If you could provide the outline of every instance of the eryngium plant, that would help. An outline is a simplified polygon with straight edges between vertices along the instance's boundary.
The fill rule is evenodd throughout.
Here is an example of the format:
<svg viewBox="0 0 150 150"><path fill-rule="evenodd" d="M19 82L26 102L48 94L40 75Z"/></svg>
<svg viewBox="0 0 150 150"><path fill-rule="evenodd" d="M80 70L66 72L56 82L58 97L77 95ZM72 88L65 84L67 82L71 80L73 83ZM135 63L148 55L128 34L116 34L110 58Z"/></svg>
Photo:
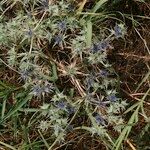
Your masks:
<svg viewBox="0 0 150 150"><path fill-rule="evenodd" d="M57 137L57 141L62 141L69 130L68 129L71 125L71 132L80 129L87 130L93 135L98 135L101 139L106 138L113 145L113 141L109 130L110 126L115 131L120 132L124 123L121 113L125 108L126 102L121 99L117 91L119 86L119 80L115 77L115 73L112 68L107 59L107 51L113 48L112 43L113 39L123 38L125 34L125 29L123 24L117 24L109 29L109 30L103 27L101 29L97 28L97 32L102 29L104 35L99 36L99 34L92 32L87 26L87 22L89 18L82 18L82 20L74 13L75 8L73 8L65 1L23 0L25 1L18 1L5 4L5 1L1 3L1 10L5 9L5 5L11 5L20 7L19 11L11 10L16 12L15 13L10 20L6 12L1 15L0 32L0 47L6 48L7 56L1 57L2 60L6 60L7 67L13 71L18 75L18 81L25 90L29 91L29 95L32 95L33 100L37 100L42 101L43 105L39 106L39 118L37 122L34 122L38 130L40 129L42 133L49 130L48 134L52 137ZM91 32L91 44L87 44L87 36L88 32ZM86 120L79 123L73 120L77 118L84 118L85 116ZM37 118L33 116L30 121ZM25 106L31 108L29 104Z"/></svg>

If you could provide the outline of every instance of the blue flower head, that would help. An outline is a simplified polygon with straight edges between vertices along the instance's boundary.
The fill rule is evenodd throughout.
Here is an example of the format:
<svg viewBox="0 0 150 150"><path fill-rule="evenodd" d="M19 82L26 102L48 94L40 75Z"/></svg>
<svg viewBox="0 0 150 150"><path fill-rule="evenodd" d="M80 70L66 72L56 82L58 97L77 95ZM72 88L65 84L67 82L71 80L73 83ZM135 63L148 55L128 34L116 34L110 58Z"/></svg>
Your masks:
<svg viewBox="0 0 150 150"><path fill-rule="evenodd" d="M71 131L73 131L73 125L68 125L66 130L70 132Z"/></svg>
<svg viewBox="0 0 150 150"><path fill-rule="evenodd" d="M92 87L94 83L94 79L90 77L88 78L87 79L87 86L88 88Z"/></svg>
<svg viewBox="0 0 150 150"><path fill-rule="evenodd" d="M75 8L74 5L71 4L67 6L69 7L67 8L68 12L74 12Z"/></svg>
<svg viewBox="0 0 150 150"><path fill-rule="evenodd" d="M66 22L64 21L62 21L58 23L58 28L62 31L66 30Z"/></svg>
<svg viewBox="0 0 150 150"><path fill-rule="evenodd" d="M33 35L33 33L30 27L29 29L26 33L27 36L32 37Z"/></svg>
<svg viewBox="0 0 150 150"><path fill-rule="evenodd" d="M43 4L44 8L47 8L48 10L49 6L49 0L43 0Z"/></svg>
<svg viewBox="0 0 150 150"><path fill-rule="evenodd" d="M34 96L41 97L39 96L46 94L44 93L49 93L53 91L54 88L52 84L47 82L45 82L45 85L40 86L42 85L34 85L32 89L32 92L31 92Z"/></svg>
<svg viewBox="0 0 150 150"><path fill-rule="evenodd" d="M66 107L66 103L62 101L61 101L57 103L56 106L61 109L64 109Z"/></svg>
<svg viewBox="0 0 150 150"><path fill-rule="evenodd" d="M48 93L52 92L54 88L53 84L46 81L44 86L41 88L43 88L43 92Z"/></svg>
<svg viewBox="0 0 150 150"><path fill-rule="evenodd" d="M42 89L39 85L35 85L32 89L32 91L33 95L38 97L41 96L41 95L43 91L43 87Z"/></svg>
<svg viewBox="0 0 150 150"><path fill-rule="evenodd" d="M99 45L99 49L104 51L108 49L110 46L109 41L105 40L104 40L100 42Z"/></svg>
<svg viewBox="0 0 150 150"><path fill-rule="evenodd" d="M75 109L71 106L67 106L67 111L69 115L73 114L75 111Z"/></svg>
<svg viewBox="0 0 150 150"><path fill-rule="evenodd" d="M105 125L105 121L97 112L96 115L94 117L98 125Z"/></svg>
<svg viewBox="0 0 150 150"><path fill-rule="evenodd" d="M32 77L32 68L28 68L28 69L21 71L21 77L23 80L27 80L31 75Z"/></svg>
<svg viewBox="0 0 150 150"><path fill-rule="evenodd" d="M99 74L101 77L107 77L109 75L108 71L104 70L101 70Z"/></svg>
<svg viewBox="0 0 150 150"><path fill-rule="evenodd" d="M104 51L111 47L108 40L103 40L98 43L94 44L93 45L91 49L93 53L95 53L99 51Z"/></svg>
<svg viewBox="0 0 150 150"><path fill-rule="evenodd" d="M92 52L94 52L95 53L99 51L99 47L98 44L93 44L92 49L91 48Z"/></svg>
<svg viewBox="0 0 150 150"><path fill-rule="evenodd" d="M21 72L21 77L23 80L27 80L29 76L29 72L26 70Z"/></svg>
<svg viewBox="0 0 150 150"><path fill-rule="evenodd" d="M63 40L61 35L58 35L54 37L55 43L56 44L60 45L61 44Z"/></svg>
<svg viewBox="0 0 150 150"><path fill-rule="evenodd" d="M125 32L125 28L124 28L123 24L116 24L114 28L114 34L116 38L119 38L124 36Z"/></svg>
<svg viewBox="0 0 150 150"><path fill-rule="evenodd" d="M116 102L117 100L117 98L115 94L109 94L111 95L107 96L107 99L112 102Z"/></svg>

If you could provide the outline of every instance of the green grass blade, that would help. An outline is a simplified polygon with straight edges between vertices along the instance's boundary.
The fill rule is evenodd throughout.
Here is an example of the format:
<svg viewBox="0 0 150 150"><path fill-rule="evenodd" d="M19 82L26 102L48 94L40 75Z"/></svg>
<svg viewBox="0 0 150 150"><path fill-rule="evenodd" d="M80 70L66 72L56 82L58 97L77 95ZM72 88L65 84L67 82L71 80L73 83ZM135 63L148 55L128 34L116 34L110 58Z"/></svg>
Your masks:
<svg viewBox="0 0 150 150"><path fill-rule="evenodd" d="M32 97L32 95L27 95L27 96L22 98L12 109L8 112L0 122L0 124L4 122L4 121L10 117L15 113L21 108L22 108L22 106L28 102L28 99L29 101Z"/></svg>
<svg viewBox="0 0 150 150"><path fill-rule="evenodd" d="M135 92L137 92L142 85L146 80L150 78L150 69L140 83L136 89Z"/></svg>
<svg viewBox="0 0 150 150"><path fill-rule="evenodd" d="M0 140L0 145L2 145L12 150L18 150L12 146L1 141Z"/></svg>
<svg viewBox="0 0 150 150"><path fill-rule="evenodd" d="M137 116L138 118L139 107L140 109L139 104L135 111L130 118L127 125L125 127L118 138L115 143L115 145L113 149L114 150L119 150L123 141L126 139L127 139L128 136L131 130L133 125L138 121Z"/></svg>
<svg viewBox="0 0 150 150"><path fill-rule="evenodd" d="M6 106L6 101L8 100L4 99L3 102L2 106L1 119L5 118L4 117Z"/></svg>
<svg viewBox="0 0 150 150"><path fill-rule="evenodd" d="M138 102L136 103L127 109L124 113L125 114L129 113L131 111L138 106L140 102Z"/></svg>
<svg viewBox="0 0 150 150"><path fill-rule="evenodd" d="M47 142L44 137L40 131L39 129L38 131L44 143L47 148L48 150L49 148L49 146Z"/></svg>
<svg viewBox="0 0 150 150"><path fill-rule="evenodd" d="M92 41L92 23L89 19L87 22L87 47L91 47Z"/></svg>
<svg viewBox="0 0 150 150"><path fill-rule="evenodd" d="M96 4L92 10L93 14L94 13L99 9L101 8L103 4L107 2L109 0L100 0L100 1L96 3Z"/></svg>

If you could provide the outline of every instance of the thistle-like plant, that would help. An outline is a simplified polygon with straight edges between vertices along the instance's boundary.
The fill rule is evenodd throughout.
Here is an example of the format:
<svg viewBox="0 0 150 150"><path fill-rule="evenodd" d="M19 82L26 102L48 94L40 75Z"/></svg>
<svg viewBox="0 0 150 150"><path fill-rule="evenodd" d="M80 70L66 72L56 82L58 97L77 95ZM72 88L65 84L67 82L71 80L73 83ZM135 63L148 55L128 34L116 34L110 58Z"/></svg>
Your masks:
<svg viewBox="0 0 150 150"><path fill-rule="evenodd" d="M7 5L11 5L12 10L14 6L19 7L20 11L16 12L14 7L14 16L8 19L5 13L1 16L0 25L0 46L5 48L5 54L2 60L11 71L15 71L17 80L22 91L16 91L18 92L27 91L27 95L32 98L27 102L23 109L32 110L27 113L33 117L27 117L28 124L32 127L36 126L35 130L41 131L40 134L45 143L47 143L45 138L50 137L49 142L55 141L54 144L63 140L67 134L69 125L73 127L70 131L74 132L74 130L81 129L87 130L92 135L98 135L101 139L106 138L108 142L113 145L113 141L109 132L109 125L119 133L124 122L121 113L125 108L126 102L121 99L117 91L118 81L110 76L114 73L113 72L107 58L107 51L113 48L112 44L114 39L123 38L125 35L125 27L121 24L116 24L113 30L106 30L106 27L102 28L104 35L100 36L95 31L100 32L95 22L95 30L92 31L92 21L94 24L94 19L86 15L82 17L78 13L76 14L71 13L69 2L63 0L59 1L37 0L26 0L13 2L13 1L0 3L3 8ZM79 123L74 120L79 117L86 117L85 122ZM36 108L32 109L32 101L37 101L40 103ZM97 8L95 6L94 11L96 12ZM19 106L18 111L22 111ZM35 115L31 112L35 110Z"/></svg>

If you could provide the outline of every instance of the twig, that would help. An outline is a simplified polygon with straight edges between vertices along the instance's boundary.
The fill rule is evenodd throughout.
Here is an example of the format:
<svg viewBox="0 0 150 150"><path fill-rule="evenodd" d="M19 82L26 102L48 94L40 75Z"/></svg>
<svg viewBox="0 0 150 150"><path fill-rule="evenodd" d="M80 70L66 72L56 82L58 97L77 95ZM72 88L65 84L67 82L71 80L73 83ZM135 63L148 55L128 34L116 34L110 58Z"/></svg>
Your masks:
<svg viewBox="0 0 150 150"><path fill-rule="evenodd" d="M9 68L19 74L21 73L19 72L18 71L14 69L10 66L4 61L0 58L0 61L4 64Z"/></svg>
<svg viewBox="0 0 150 150"><path fill-rule="evenodd" d="M136 149L133 145L128 139L127 141L126 141L131 148L132 150L136 150Z"/></svg>
<svg viewBox="0 0 150 150"><path fill-rule="evenodd" d="M142 101L141 100L133 96L134 95L129 93L123 89L121 89L123 92L133 99L138 101ZM143 101L143 103L144 103L150 106L150 103L148 102Z"/></svg>
<svg viewBox="0 0 150 150"><path fill-rule="evenodd" d="M118 53L116 54L121 56L128 57L132 57L134 59L138 59L136 58L140 59L144 59L146 61L150 61L150 57L148 56L143 56L137 55L130 53Z"/></svg>
<svg viewBox="0 0 150 150"><path fill-rule="evenodd" d="M150 56L150 51L147 44L146 40L144 39L136 28L134 28L137 33L143 42Z"/></svg>

